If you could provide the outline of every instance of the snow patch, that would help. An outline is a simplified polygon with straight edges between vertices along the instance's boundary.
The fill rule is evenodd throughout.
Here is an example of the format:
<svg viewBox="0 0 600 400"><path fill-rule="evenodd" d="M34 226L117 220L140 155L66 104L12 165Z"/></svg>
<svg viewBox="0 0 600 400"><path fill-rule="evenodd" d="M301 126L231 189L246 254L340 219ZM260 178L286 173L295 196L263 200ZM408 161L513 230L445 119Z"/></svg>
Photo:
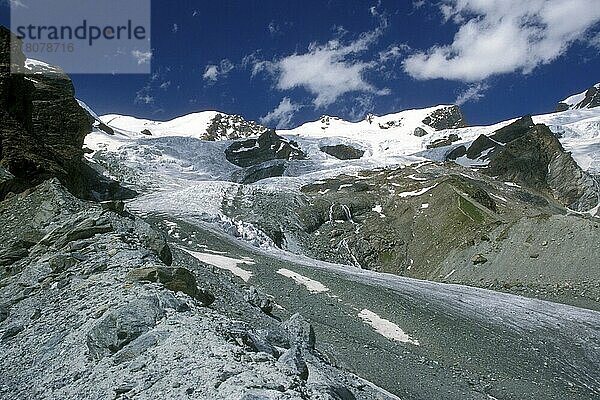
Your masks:
<svg viewBox="0 0 600 400"><path fill-rule="evenodd" d="M436 187L439 184L435 184L435 185L421 189L415 191L407 192L403 192L398 194L399 197L404 198L420 196L421 195Z"/></svg>
<svg viewBox="0 0 600 400"><path fill-rule="evenodd" d="M387 338L400 342L407 343L419 346L419 341L412 338L407 334L398 326L392 322L379 316L375 313L367 309L363 309L358 315L364 322L374 328L378 333Z"/></svg>
<svg viewBox="0 0 600 400"><path fill-rule="evenodd" d="M208 253L191 251L186 249L182 249L200 261L214 266L221 269L229 271L246 282L253 276L252 272L243 269L237 266L243 264L250 265L254 264L254 261L248 258L238 259L216 254L212 254Z"/></svg>
<svg viewBox="0 0 600 400"><path fill-rule="evenodd" d="M311 279L301 275L293 271L283 268L276 271L280 275L293 279L297 284L305 286L309 292L314 293L322 293L330 290L320 282Z"/></svg>

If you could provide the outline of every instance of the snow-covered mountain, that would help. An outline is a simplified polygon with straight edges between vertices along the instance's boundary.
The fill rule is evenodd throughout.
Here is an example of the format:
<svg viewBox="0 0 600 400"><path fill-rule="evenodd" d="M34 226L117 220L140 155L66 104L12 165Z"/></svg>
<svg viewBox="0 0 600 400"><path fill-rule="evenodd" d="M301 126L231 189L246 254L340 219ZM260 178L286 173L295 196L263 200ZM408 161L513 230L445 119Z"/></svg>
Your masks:
<svg viewBox="0 0 600 400"><path fill-rule="evenodd" d="M600 106L600 84L599 82L585 91L568 97L560 102L557 106L557 111L565 111L569 109L577 109L592 108Z"/></svg>

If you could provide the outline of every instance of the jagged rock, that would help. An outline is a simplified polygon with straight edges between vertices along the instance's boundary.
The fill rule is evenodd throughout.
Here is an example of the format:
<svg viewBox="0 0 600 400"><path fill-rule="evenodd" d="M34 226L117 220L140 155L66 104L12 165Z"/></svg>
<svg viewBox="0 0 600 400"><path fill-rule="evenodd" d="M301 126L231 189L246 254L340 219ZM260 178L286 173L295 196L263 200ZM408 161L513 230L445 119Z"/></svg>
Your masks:
<svg viewBox="0 0 600 400"><path fill-rule="evenodd" d="M236 165L243 167L247 167L259 164L264 162L278 159L285 160L293 160L304 159L305 155L295 142L287 140L277 135L274 130L269 130L262 134L256 139L250 139L232 143L225 151L225 155L228 161Z"/></svg>
<svg viewBox="0 0 600 400"><path fill-rule="evenodd" d="M251 286L248 291L244 296L246 301L254 306L259 308L267 314L271 313L273 309L273 303L271 299L264 294L260 292L253 286Z"/></svg>
<svg viewBox="0 0 600 400"><path fill-rule="evenodd" d="M426 130L420 127L416 127L413 133L414 136L421 137L425 136L429 133Z"/></svg>
<svg viewBox="0 0 600 400"><path fill-rule="evenodd" d="M160 233L153 229L150 225L143 221L136 218L134 222L135 224L134 229L144 246L152 250L159 258L162 262L168 266L172 264L173 259L171 250L163 233Z"/></svg>
<svg viewBox="0 0 600 400"><path fill-rule="evenodd" d="M498 130L493 133L490 137L493 141L505 144L517 139L521 137L526 134L529 130L535 126L531 116L527 115Z"/></svg>
<svg viewBox="0 0 600 400"><path fill-rule="evenodd" d="M151 136L152 136L152 132L148 129L145 129L140 132L142 135Z"/></svg>
<svg viewBox="0 0 600 400"><path fill-rule="evenodd" d="M278 361L288 367L294 374L298 375L301 380L307 380L309 375L309 370L307 365L303 357L302 349L298 345L294 345L279 357Z"/></svg>
<svg viewBox="0 0 600 400"><path fill-rule="evenodd" d="M321 146L320 150L336 158L342 160L359 159L365 154L364 150L358 149L348 145L342 144L327 146Z"/></svg>
<svg viewBox="0 0 600 400"><path fill-rule="evenodd" d="M215 299L212 294L198 287L195 275L187 269L183 268L150 267L131 270L127 275L127 279L131 281L139 281L158 282L168 289L176 292L180 291L200 301L206 305L212 304Z"/></svg>
<svg viewBox="0 0 600 400"><path fill-rule="evenodd" d="M29 252L29 248L34 244L27 241L19 240L9 245L5 248L0 250L0 266L4 266L12 264L28 256Z"/></svg>
<svg viewBox="0 0 600 400"><path fill-rule="evenodd" d="M307 321L299 314L295 314L282 324L282 327L288 334L290 346L297 346L301 349L305 349L309 351L314 351L316 339L314 330L311 324Z"/></svg>
<svg viewBox="0 0 600 400"><path fill-rule="evenodd" d="M467 126L465 118L459 106L454 105L438 109L434 111L422 121L424 124L429 126L436 130L452 129L465 127Z"/></svg>
<svg viewBox="0 0 600 400"><path fill-rule="evenodd" d="M202 137L203 140L211 140L209 141L232 139L239 139L259 135L265 132L269 129L252 121L246 121L241 115L230 115L216 114L210 122L205 134Z"/></svg>
<svg viewBox="0 0 600 400"><path fill-rule="evenodd" d="M74 98L74 89L70 79L60 68L46 69L43 73L33 70L36 79L10 73L10 46L11 34L5 27L0 27L0 114L3 122L0 131L1 150L0 161L18 181L14 183L23 189L38 184L52 176L56 176L75 192L81 193L84 184L80 172L83 154L82 148L84 136L91 131L91 125L87 115ZM24 56L15 49L17 55L12 61L18 63L15 67L27 72L24 67ZM15 45L20 46L20 42L15 40Z"/></svg>
<svg viewBox="0 0 600 400"><path fill-rule="evenodd" d="M243 184L249 184L257 182L261 180L270 178L275 177L283 176L286 170L286 163L283 161L278 161L271 163L272 162L267 162L257 165L251 166L247 168L240 173L240 178L234 180Z"/></svg>
<svg viewBox="0 0 600 400"><path fill-rule="evenodd" d="M460 140L460 137L456 134L450 134L450 135L444 138L435 140L427 145L427 149L438 148L448 146L455 142Z"/></svg>
<svg viewBox="0 0 600 400"><path fill-rule="evenodd" d="M483 152L489 149L492 149L498 146L498 144L485 135L480 135L469 147L466 153L467 158L474 160L482 156Z"/></svg>
<svg viewBox="0 0 600 400"><path fill-rule="evenodd" d="M147 299L141 299L129 304L124 305L113 311L108 312L98 321L88 333L86 342L91 359L99 360L106 356L114 354L120 350L125 346L146 332L153 328L156 322L163 314L162 310L157 305L155 300Z"/></svg>
<svg viewBox="0 0 600 400"><path fill-rule="evenodd" d="M169 335L167 333L150 331L142 334L138 337L134 339L129 343L122 347L119 351L114 354L113 359L114 364L116 365L133 360L142 354L148 349L157 345L161 339L162 339Z"/></svg>

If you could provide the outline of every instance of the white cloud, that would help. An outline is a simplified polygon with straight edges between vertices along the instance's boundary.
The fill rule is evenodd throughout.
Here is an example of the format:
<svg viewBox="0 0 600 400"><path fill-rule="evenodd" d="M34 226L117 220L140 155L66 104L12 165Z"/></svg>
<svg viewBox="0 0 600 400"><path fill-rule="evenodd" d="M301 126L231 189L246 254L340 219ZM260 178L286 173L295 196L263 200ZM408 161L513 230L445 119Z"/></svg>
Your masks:
<svg viewBox="0 0 600 400"><path fill-rule="evenodd" d="M300 110L302 106L298 104L292 103L288 97L284 97L281 101L279 105L273 110L266 115L260 118L260 123L264 125L269 125L274 126L279 129L288 128L295 113Z"/></svg>
<svg viewBox="0 0 600 400"><path fill-rule="evenodd" d="M203 79L213 82L216 82L218 79L226 77L235 67L231 61L227 59L223 59L218 65L210 64L205 67L205 71L203 75Z"/></svg>
<svg viewBox="0 0 600 400"><path fill-rule="evenodd" d="M475 82L494 75L515 72L529 73L538 66L552 62L562 55L574 41L582 38L587 30L600 21L600 8L597 0L446 0L439 6L444 19L460 26L451 44L434 46L424 52L415 53L404 61L404 70L416 79L434 79L439 78Z"/></svg>
<svg viewBox="0 0 600 400"><path fill-rule="evenodd" d="M315 43L310 44L306 53L300 54L296 53L273 61L267 61L253 60L253 76L261 72L266 72L274 77L276 88L283 91L302 87L314 96L313 104L317 108L326 107L334 102L341 96L347 93L354 92L371 93L379 95L384 95L390 92L386 89L378 89L368 82L364 76L365 72L376 67L376 62L367 62L359 60L359 55L367 50L378 40L382 33L381 26L373 31L364 33L355 40L343 45L340 40L334 39L323 45Z"/></svg>
<svg viewBox="0 0 600 400"><path fill-rule="evenodd" d="M147 52L143 52L138 50L134 50L131 52L132 56L137 60L138 65L147 64L149 63L152 57L152 53L151 51Z"/></svg>
<svg viewBox="0 0 600 400"><path fill-rule="evenodd" d="M454 104L461 106L468 102L476 102L485 97L485 92L489 89L489 85L482 83L477 83L470 86L465 90L458 95L454 102Z"/></svg>

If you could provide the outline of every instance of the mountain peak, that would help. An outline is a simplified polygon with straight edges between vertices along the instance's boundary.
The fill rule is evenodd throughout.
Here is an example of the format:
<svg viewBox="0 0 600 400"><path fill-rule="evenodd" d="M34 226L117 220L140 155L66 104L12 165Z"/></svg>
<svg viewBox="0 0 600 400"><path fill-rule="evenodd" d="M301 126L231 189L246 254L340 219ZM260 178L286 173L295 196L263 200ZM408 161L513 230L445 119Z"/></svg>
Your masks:
<svg viewBox="0 0 600 400"><path fill-rule="evenodd" d="M600 106L600 84L599 82L585 91L571 96L559 102L556 108L557 112L565 111L571 109L587 109L596 107Z"/></svg>

